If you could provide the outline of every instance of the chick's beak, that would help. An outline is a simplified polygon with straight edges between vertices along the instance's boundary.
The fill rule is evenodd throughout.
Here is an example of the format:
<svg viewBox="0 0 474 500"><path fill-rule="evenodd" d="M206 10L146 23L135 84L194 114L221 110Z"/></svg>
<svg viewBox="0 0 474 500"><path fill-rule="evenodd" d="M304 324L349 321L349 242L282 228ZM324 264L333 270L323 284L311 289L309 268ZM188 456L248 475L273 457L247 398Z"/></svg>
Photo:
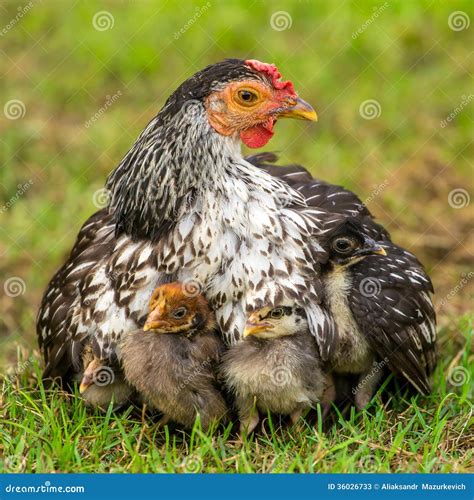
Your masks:
<svg viewBox="0 0 474 500"><path fill-rule="evenodd" d="M374 240L370 238L365 238L364 245L357 253L359 255L377 255L386 256L387 254L384 248L378 243Z"/></svg>
<svg viewBox="0 0 474 500"><path fill-rule="evenodd" d="M245 338L249 336L254 335L260 332L265 331L272 329L272 327L271 323L263 321L259 321L255 322L250 319L248 320L244 330L243 337Z"/></svg>
<svg viewBox="0 0 474 500"><path fill-rule="evenodd" d="M318 117L316 112L311 105L299 97L296 99L296 103L285 108L282 112L278 114L278 118L291 118L305 120L313 121L317 121Z"/></svg>
<svg viewBox="0 0 474 500"><path fill-rule="evenodd" d="M159 330L164 328L168 326L167 322L162 319L163 315L162 307L156 307L150 311L148 315L143 328L145 332L151 330Z"/></svg>
<svg viewBox="0 0 474 500"><path fill-rule="evenodd" d="M92 385L93 381L92 377L89 375L84 374L80 384L79 389L80 394L82 394Z"/></svg>

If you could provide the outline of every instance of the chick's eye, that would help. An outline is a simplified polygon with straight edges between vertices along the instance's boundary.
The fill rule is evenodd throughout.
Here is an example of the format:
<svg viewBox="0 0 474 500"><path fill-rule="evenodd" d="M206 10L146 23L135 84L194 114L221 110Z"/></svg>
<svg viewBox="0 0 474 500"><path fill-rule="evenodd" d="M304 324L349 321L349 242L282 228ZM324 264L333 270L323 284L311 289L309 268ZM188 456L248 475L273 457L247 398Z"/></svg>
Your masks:
<svg viewBox="0 0 474 500"><path fill-rule="evenodd" d="M271 311L270 316L273 319L280 319L284 314L284 312L282 308L276 308Z"/></svg>
<svg viewBox="0 0 474 500"><path fill-rule="evenodd" d="M181 307L172 312L172 317L176 319L182 319L185 315L187 313L187 309L185 307Z"/></svg>
<svg viewBox="0 0 474 500"><path fill-rule="evenodd" d="M355 248L356 244L356 242L352 239L344 237L342 237L334 240L333 245L334 250L335 250L340 253L346 254L350 252Z"/></svg>
<svg viewBox="0 0 474 500"><path fill-rule="evenodd" d="M245 89L237 91L236 96L236 101L240 104L246 106L250 106L255 104L258 99L258 94L255 92L251 90L246 89L244 90Z"/></svg>

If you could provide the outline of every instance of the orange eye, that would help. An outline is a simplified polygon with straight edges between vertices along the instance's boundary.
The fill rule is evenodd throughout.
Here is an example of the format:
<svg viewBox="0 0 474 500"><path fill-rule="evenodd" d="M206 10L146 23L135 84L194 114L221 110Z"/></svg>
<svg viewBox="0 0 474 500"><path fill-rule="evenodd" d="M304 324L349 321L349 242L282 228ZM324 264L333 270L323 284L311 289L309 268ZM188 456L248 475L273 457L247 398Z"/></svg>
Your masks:
<svg viewBox="0 0 474 500"><path fill-rule="evenodd" d="M237 104L248 107L254 106L259 99L259 94L255 90L247 89L240 89L235 93L234 98Z"/></svg>

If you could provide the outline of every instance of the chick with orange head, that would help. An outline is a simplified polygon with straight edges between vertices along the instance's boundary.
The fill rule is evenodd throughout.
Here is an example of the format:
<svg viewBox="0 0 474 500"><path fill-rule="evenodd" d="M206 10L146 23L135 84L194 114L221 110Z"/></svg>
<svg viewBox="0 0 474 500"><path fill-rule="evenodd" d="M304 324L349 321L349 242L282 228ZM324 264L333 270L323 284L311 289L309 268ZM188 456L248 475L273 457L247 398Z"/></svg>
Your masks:
<svg viewBox="0 0 474 500"><path fill-rule="evenodd" d="M164 414L164 422L171 420L189 429L193 427L196 417L199 415L203 429L207 429L212 422L222 420L227 412L227 406L218 386L215 370L219 360L223 345L217 331L214 314L204 296L194 291L190 293L183 284L176 282L156 287L149 302L149 312L142 330L137 330L126 335L120 345L120 354L125 376L128 382L134 386L150 405Z"/></svg>

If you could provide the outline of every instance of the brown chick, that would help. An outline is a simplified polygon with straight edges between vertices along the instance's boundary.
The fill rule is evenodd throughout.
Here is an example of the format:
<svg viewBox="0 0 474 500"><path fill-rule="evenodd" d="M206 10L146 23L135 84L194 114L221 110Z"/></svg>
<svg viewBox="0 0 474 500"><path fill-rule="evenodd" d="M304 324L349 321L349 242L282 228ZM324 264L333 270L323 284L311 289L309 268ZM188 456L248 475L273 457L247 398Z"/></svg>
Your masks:
<svg viewBox="0 0 474 500"><path fill-rule="evenodd" d="M188 429L193 427L197 415L200 416L203 429L207 429L212 422L223 418L227 412L227 407L219 389L214 369L219 360L222 342L217 332L214 314L202 294L190 296L182 284L176 282L160 286L153 292L149 305L149 313L143 329L126 334L120 346L120 354L126 379L132 384L151 406L164 413L163 423L172 420Z"/></svg>
<svg viewBox="0 0 474 500"><path fill-rule="evenodd" d="M80 382L79 391L86 404L92 407L98 407L102 409L107 409L110 403L114 402L114 408L118 408L132 401L133 389L129 384L127 384L120 369L111 367L94 355L91 344L86 344L83 351L82 358L84 371Z"/></svg>
<svg viewBox="0 0 474 500"><path fill-rule="evenodd" d="M304 410L313 407L318 401L328 407L335 398L335 393L332 377L322 371L320 356L314 339L309 332L307 320L303 309L297 307L283 305L276 307L265 307L255 312L248 317L243 339L228 350L223 357L221 370L229 390L234 394L240 421L241 432L251 433L259 421L259 411L290 415L295 423Z"/></svg>

